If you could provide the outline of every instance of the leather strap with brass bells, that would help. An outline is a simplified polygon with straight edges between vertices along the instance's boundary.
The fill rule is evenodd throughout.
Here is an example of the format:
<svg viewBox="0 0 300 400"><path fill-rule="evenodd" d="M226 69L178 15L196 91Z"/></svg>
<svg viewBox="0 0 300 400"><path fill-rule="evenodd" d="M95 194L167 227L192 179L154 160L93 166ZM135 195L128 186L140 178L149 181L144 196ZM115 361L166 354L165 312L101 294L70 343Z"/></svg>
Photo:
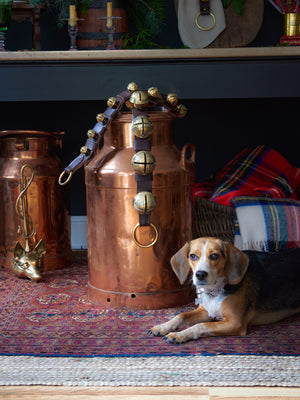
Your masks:
<svg viewBox="0 0 300 400"><path fill-rule="evenodd" d="M132 112L133 119L132 124L132 131L134 135L134 146L135 154L132 159L132 165L135 172L135 178L137 185L137 194L133 201L134 208L139 212L139 223L133 228L133 238L136 244L141 247L152 247L158 238L158 233L156 227L150 223L150 218L151 212L156 208L156 198L152 192L152 182L153 176L152 172L155 167L155 159L151 152L151 137L153 129L153 126L148 114L142 109L148 106L149 102L149 98L147 93L142 91L135 91L130 98L130 103L133 105ZM136 238L136 233L139 226L151 226L154 231L154 235L149 244L143 244Z"/></svg>
<svg viewBox="0 0 300 400"><path fill-rule="evenodd" d="M108 109L102 114L98 114L96 118L98 123L93 128L87 132L88 139L80 151L81 154L77 157L64 169L59 178L59 184L64 185L69 182L74 172L89 161L92 157L109 125L121 109L125 103L130 110L131 109L133 118L131 129L134 136L134 147L135 153L131 162L135 173L135 177L137 188L137 193L133 200L133 204L139 215L139 222L133 229L132 234L134 242L139 246L147 248L153 246L156 242L158 238L158 233L157 229L150 221L151 212L156 208L156 198L152 192L153 171L155 167L155 159L151 151L151 137L153 129L153 125L147 112L152 107L159 107L165 111L173 117L184 117L188 111L184 105L178 103L178 99L176 94L170 94L166 95L160 94L156 87L151 87L147 92L139 90L137 84L133 82L127 86L127 90L108 100ZM144 226L152 227L154 233L151 242L143 245L137 238L137 229ZM64 174L68 174L67 178L63 181Z"/></svg>
<svg viewBox="0 0 300 400"><path fill-rule="evenodd" d="M199 29L203 31L207 31L213 29L216 23L216 19L214 14L211 11L210 4L210 0L199 0L200 10L200 12L196 15L195 20L196 25ZM199 22L199 17L202 16L206 16L210 17L211 21L211 24L206 27L203 27Z"/></svg>
<svg viewBox="0 0 300 400"><path fill-rule="evenodd" d="M97 124L91 129L87 131L87 136L88 138L84 146L81 147L80 152L81 154L74 159L64 170L61 174L59 178L59 184L63 186L69 182L74 172L81 167L87 163L92 157L97 149L102 138L112 121L117 115L125 103L131 97L131 92L128 90L121 93L114 97L109 98L107 102L108 107L104 113L101 113L96 116ZM63 178L67 173L67 177L64 181Z"/></svg>

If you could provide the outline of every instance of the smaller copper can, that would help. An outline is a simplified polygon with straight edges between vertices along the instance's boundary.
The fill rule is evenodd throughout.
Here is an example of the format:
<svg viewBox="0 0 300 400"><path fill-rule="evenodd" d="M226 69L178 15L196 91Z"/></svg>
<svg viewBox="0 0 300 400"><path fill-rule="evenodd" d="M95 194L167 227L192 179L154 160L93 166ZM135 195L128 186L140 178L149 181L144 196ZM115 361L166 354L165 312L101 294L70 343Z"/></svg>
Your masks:
<svg viewBox="0 0 300 400"><path fill-rule="evenodd" d="M12 130L8 131L0 131L0 223L0 267L11 272L12 266L13 254L16 242L22 242L23 237L18 234L18 228L22 222L16 212L15 206L20 190L20 170L24 164L29 164L33 167L34 173L33 181L27 191L28 207L28 213L38 241L43 238L46 248L46 253L44 257L44 271L55 270L70 266L72 258L70 235L71 229L68 192L58 184L57 179L63 167L57 155L57 146L60 146L63 133L53 133L42 131Z"/></svg>

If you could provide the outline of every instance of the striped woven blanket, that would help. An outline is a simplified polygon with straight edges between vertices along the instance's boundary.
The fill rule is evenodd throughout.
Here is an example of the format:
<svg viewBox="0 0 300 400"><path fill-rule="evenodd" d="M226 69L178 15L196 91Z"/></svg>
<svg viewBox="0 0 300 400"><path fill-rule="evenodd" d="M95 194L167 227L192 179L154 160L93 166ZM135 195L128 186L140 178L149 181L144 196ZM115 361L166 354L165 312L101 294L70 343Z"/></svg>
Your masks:
<svg viewBox="0 0 300 400"><path fill-rule="evenodd" d="M234 244L241 250L254 250L271 252L283 250L295 247L300 247L300 201L285 198L285 199L256 198L254 197L237 197L231 201L235 208L237 219Z"/></svg>

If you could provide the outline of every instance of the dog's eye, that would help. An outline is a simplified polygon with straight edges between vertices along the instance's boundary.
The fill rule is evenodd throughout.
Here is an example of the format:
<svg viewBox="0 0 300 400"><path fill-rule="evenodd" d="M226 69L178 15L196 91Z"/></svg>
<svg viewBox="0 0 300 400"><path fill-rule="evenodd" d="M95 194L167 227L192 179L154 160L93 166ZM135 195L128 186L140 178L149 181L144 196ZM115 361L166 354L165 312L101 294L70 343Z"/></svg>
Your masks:
<svg viewBox="0 0 300 400"><path fill-rule="evenodd" d="M219 255L215 253L211 253L213 254L210 254L209 258L214 261L218 259L219 257Z"/></svg>
<svg viewBox="0 0 300 400"><path fill-rule="evenodd" d="M195 254L190 254L190 258L193 262L194 261L198 259L198 256Z"/></svg>

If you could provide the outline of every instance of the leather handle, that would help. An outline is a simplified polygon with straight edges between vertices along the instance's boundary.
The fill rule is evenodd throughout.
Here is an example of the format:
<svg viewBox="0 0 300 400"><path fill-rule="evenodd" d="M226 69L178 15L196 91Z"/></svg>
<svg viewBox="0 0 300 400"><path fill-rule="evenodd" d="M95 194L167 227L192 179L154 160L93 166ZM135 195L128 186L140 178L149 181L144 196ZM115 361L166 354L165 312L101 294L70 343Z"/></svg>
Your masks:
<svg viewBox="0 0 300 400"><path fill-rule="evenodd" d="M211 10L210 9L210 0L199 0L200 6L200 14L203 15L210 15Z"/></svg>

